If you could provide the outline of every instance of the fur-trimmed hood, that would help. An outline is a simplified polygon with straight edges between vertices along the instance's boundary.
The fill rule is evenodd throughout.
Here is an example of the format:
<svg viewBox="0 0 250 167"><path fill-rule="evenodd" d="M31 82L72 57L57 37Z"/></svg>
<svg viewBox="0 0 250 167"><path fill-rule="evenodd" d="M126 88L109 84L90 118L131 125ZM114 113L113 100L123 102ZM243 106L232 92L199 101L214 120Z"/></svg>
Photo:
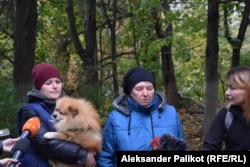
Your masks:
<svg viewBox="0 0 250 167"><path fill-rule="evenodd" d="M130 115L131 112L129 108L128 102L128 98L129 96L124 94L122 95L121 95L114 100L112 104L115 109L126 115ZM160 111L162 111L163 110L165 105L166 105L166 99L162 92L155 92L154 97L158 99L157 101L158 105L157 104L158 108L156 108Z"/></svg>

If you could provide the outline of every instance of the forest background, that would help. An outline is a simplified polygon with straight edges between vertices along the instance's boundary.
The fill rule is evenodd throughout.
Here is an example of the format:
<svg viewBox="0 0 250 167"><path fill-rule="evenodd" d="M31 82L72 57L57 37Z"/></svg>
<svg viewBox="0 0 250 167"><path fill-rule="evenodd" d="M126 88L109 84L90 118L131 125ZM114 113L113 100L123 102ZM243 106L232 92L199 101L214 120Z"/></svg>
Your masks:
<svg viewBox="0 0 250 167"><path fill-rule="evenodd" d="M224 93L227 86L225 79L226 73L231 67L250 64L249 49L249 32L247 28L249 23L250 1L246 0L189 0L109 0L68 0L64 1L54 0L0 0L0 98L0 129L9 128L13 137L17 136L16 129L16 112L21 105L26 102L26 92L32 88L31 70L35 63L46 62L54 64L63 73L64 87L67 95L86 98L93 102L98 110L104 124L108 113L112 110L112 100L122 93L121 84L122 78L127 70L132 67L138 66L146 68L153 72L157 81L157 90L165 93L168 103L174 105L180 114L189 144L190 150L197 150L219 108L223 106L226 101ZM191 141L190 135L196 142Z"/></svg>

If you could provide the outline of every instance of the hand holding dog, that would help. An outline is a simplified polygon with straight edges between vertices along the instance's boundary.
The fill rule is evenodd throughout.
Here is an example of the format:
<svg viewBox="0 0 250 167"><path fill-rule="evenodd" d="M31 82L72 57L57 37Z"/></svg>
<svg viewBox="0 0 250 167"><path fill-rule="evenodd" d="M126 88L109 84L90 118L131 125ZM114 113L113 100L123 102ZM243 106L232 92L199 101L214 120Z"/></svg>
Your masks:
<svg viewBox="0 0 250 167"><path fill-rule="evenodd" d="M95 157L96 153L94 152L88 152L85 164L85 167L95 167L96 165Z"/></svg>

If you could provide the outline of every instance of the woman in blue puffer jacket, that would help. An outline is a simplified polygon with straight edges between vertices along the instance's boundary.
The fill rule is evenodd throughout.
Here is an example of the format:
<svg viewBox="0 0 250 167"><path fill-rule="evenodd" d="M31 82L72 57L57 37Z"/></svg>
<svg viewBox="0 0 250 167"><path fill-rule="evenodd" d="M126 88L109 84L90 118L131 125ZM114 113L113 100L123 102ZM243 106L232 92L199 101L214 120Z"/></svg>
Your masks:
<svg viewBox="0 0 250 167"><path fill-rule="evenodd" d="M111 167L116 166L116 151L151 151L152 149L150 142L156 137L161 136L167 133L179 139L184 141L184 135L181 123L178 114L173 106L166 104L166 100L163 94L155 91L155 80L153 74L147 70L142 68L137 67L129 70L123 78L123 90L125 94L120 96L113 101L114 110L109 114L103 131L103 144L102 151L98 156L97 163L99 167Z"/></svg>

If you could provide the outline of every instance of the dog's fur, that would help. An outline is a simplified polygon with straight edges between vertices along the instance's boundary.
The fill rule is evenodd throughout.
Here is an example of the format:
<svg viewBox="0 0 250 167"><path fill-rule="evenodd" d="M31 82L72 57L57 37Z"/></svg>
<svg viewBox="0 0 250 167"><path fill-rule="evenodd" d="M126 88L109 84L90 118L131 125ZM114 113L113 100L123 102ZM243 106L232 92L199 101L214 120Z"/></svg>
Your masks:
<svg viewBox="0 0 250 167"><path fill-rule="evenodd" d="M52 121L57 132L48 132L44 134L44 137L50 139L54 138L73 142L79 144L84 148L91 152L100 152L102 146L101 123L100 118L95 108L92 103L85 99L79 98L80 99L70 97L66 96L61 98L56 101L56 106L55 110L52 115ZM50 163L52 167L60 166L61 167L69 167L73 165L62 164L61 162L56 161L52 162L50 159Z"/></svg>

